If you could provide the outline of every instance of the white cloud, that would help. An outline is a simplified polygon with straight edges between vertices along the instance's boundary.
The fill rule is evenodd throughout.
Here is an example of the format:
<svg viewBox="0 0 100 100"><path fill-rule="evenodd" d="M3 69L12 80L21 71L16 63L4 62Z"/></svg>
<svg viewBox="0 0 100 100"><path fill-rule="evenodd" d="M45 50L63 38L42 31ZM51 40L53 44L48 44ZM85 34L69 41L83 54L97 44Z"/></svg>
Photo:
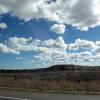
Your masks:
<svg viewBox="0 0 100 100"><path fill-rule="evenodd" d="M76 38L75 43L73 43L69 44L69 48L68 46L69 50L77 50L81 48L86 49L93 51L96 47L95 43L91 41L82 39L77 39Z"/></svg>
<svg viewBox="0 0 100 100"><path fill-rule="evenodd" d="M100 53L100 47L97 47L95 50L96 54Z"/></svg>
<svg viewBox="0 0 100 100"><path fill-rule="evenodd" d="M22 38L15 37L11 37L10 39L9 37L9 42L15 44L23 44L23 45L32 40L31 36L30 38L26 38L20 37Z"/></svg>
<svg viewBox="0 0 100 100"><path fill-rule="evenodd" d="M68 49L71 50L78 50L79 48L79 46L75 43L71 43L68 45Z"/></svg>
<svg viewBox="0 0 100 100"><path fill-rule="evenodd" d="M46 40L42 42L42 45L47 47L55 45L54 44L54 40L52 39L48 39L50 40Z"/></svg>
<svg viewBox="0 0 100 100"><path fill-rule="evenodd" d="M0 15L8 12L5 6L1 4L0 5Z"/></svg>
<svg viewBox="0 0 100 100"><path fill-rule="evenodd" d="M0 43L0 52L5 53L9 53L16 54L20 54L20 52L10 48L5 45L6 44Z"/></svg>
<svg viewBox="0 0 100 100"><path fill-rule="evenodd" d="M40 46L41 47L37 47L37 51L39 51L48 55L52 56L54 53L54 55L58 54L62 54L67 48L67 44L64 42L63 37L59 37L55 40L51 39L43 41Z"/></svg>
<svg viewBox="0 0 100 100"><path fill-rule="evenodd" d="M67 45L64 40L63 37L59 37L56 39L55 46L60 48L65 49L67 48Z"/></svg>
<svg viewBox="0 0 100 100"><path fill-rule="evenodd" d="M7 0L9 1L4 0L0 0L1 7L2 7L1 11L2 13L9 12L12 14L10 15L18 16L20 18L25 20L26 21L27 21L35 17L35 19L37 15L36 15L38 11L38 6L42 4L43 0L19 0L21 1L15 0Z"/></svg>
<svg viewBox="0 0 100 100"><path fill-rule="evenodd" d="M29 52L30 51L37 52L39 54L44 54L48 56L49 55L50 56L60 54L60 55L64 53L67 48L67 45L64 41L63 37L59 37L55 40L51 39L43 41L41 41L37 39L33 40L30 36L30 38L24 38L12 37L7 40L9 41L6 41L6 45L10 48L16 51L22 52L25 51Z"/></svg>
<svg viewBox="0 0 100 100"><path fill-rule="evenodd" d="M0 29L4 29L7 28L7 24L5 23L0 23Z"/></svg>
<svg viewBox="0 0 100 100"><path fill-rule="evenodd" d="M88 51L84 51L86 52L82 52L80 53L81 57L85 57L92 56L92 53Z"/></svg>
<svg viewBox="0 0 100 100"><path fill-rule="evenodd" d="M54 40L52 39L46 40L42 42L42 46L49 47L57 48L66 49L67 47L67 45L64 40L63 37L59 37Z"/></svg>
<svg viewBox="0 0 100 100"><path fill-rule="evenodd" d="M100 41L96 41L96 44L99 48L100 46Z"/></svg>
<svg viewBox="0 0 100 100"><path fill-rule="evenodd" d="M83 60L86 62L93 62L93 63L100 62L100 53L98 53L98 54L87 57ZM98 63L98 64L99 64L100 63Z"/></svg>
<svg viewBox="0 0 100 100"><path fill-rule="evenodd" d="M11 37L11 39L10 37L8 41L7 41L9 46L15 50L22 51L34 51L36 48L36 43L37 45L39 41L37 40L32 41L32 40L31 36L30 38L21 38L15 37Z"/></svg>
<svg viewBox="0 0 100 100"><path fill-rule="evenodd" d="M99 54L100 52L100 41L97 41L95 42L96 46L94 50L96 54Z"/></svg>
<svg viewBox="0 0 100 100"><path fill-rule="evenodd" d="M82 48L86 51L88 50L93 51L90 49L94 49L96 47L97 41L96 43L91 41L80 39L76 39L74 43L70 43L70 44L65 43L64 39L62 38L64 37L59 37L54 40L52 39L50 39L43 41L37 39L33 40L32 37L27 38L21 37L20 38L16 37L12 37L8 39L9 40L5 42L8 47L16 51L31 51L38 52L42 53L40 52L47 54L45 53L50 54L62 54L64 53L65 55L65 51L67 54L67 50L73 50L78 51L76 50Z"/></svg>
<svg viewBox="0 0 100 100"><path fill-rule="evenodd" d="M92 41L81 39L76 39L74 43L66 44L63 38L64 37L59 37L54 40L55 39L50 39L43 41L36 39L35 40L31 37L27 38L19 37L12 37L8 39L9 40L3 43L0 43L0 52L2 53L6 53L19 54L23 52L31 52L29 51L33 52L34 55L33 56L30 60L30 61L34 61L31 59L35 58L33 59L40 62L44 62L44 63L48 62L52 64L71 63L76 64L82 62L80 63L86 64L90 62L96 62L94 61L99 62L100 60L100 48L99 41L94 42ZM75 50L70 52L69 52L70 50ZM83 50L80 49L83 48Z"/></svg>
<svg viewBox="0 0 100 100"><path fill-rule="evenodd" d="M30 51L37 51L37 47L41 42L41 41L37 39L33 40L32 40L31 36L30 38L25 38L21 37L21 38L16 37L12 37L10 38L6 41L4 42L6 43L0 43L0 52L5 53L19 54L20 52L25 51L29 52Z"/></svg>
<svg viewBox="0 0 100 100"><path fill-rule="evenodd" d="M48 0L19 0L21 1L15 0L0 0L0 14L1 14L5 13L10 12L10 14L18 17L25 20L26 21L28 21L32 19L37 19L41 18L48 19L50 21L56 21L56 22L65 24L70 25L77 28L78 29L86 31L89 29L87 28L93 28L100 25L100 0L68 0L57 0L54 2L49 3L49 5L46 1Z"/></svg>
<svg viewBox="0 0 100 100"><path fill-rule="evenodd" d="M50 30L58 34L64 34L65 30L65 25L63 24L54 24L53 27L52 25Z"/></svg>

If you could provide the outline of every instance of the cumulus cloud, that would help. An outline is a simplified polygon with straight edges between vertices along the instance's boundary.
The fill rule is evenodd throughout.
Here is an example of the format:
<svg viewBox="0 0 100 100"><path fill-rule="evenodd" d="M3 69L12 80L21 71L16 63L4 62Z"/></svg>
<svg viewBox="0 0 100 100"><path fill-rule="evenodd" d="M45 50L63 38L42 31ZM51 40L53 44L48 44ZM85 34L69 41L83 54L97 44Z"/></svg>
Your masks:
<svg viewBox="0 0 100 100"><path fill-rule="evenodd" d="M30 52L30 51L34 53L33 57L32 58L32 59L37 60L40 62L44 61L42 62L46 63L44 62L50 62L51 64L68 63L75 63L73 64L79 63L96 62L94 61L99 62L100 60L100 44L99 46L100 41L93 42L93 41L86 40L82 39L76 39L74 43L69 43L69 44L64 41L63 37L59 37L55 39L50 39L42 41L38 39L32 39L32 37L27 38L23 37L10 37L7 42L6 40L4 43L0 43L0 52L3 53L20 54L23 52ZM69 51L72 50L71 52ZM29 60L32 61L34 60Z"/></svg>
<svg viewBox="0 0 100 100"><path fill-rule="evenodd" d="M100 62L100 53L98 53L98 54L87 57L84 59L82 60L85 62L89 62L98 63L96 65L100 64L97 62Z"/></svg>
<svg viewBox="0 0 100 100"><path fill-rule="evenodd" d="M11 37L11 39L10 37L8 41L7 41L9 46L15 50L22 51L31 51L35 50L36 46L36 44L40 41L34 40L33 42L31 37L29 38L22 38L24 37L20 38L16 37Z"/></svg>
<svg viewBox="0 0 100 100"><path fill-rule="evenodd" d="M9 53L16 54L20 54L20 52L10 48L6 45L2 43L0 43L0 52L5 53Z"/></svg>
<svg viewBox="0 0 100 100"><path fill-rule="evenodd" d="M64 34L65 30L65 25L63 24L53 24L55 25L51 26L50 30L58 34Z"/></svg>
<svg viewBox="0 0 100 100"><path fill-rule="evenodd" d="M41 41L37 39L34 40L33 41L31 37L27 38L20 37L22 38L15 37L11 37L6 41L4 42L6 43L0 43L0 52L5 53L19 54L21 53L19 52L26 51L28 52L29 51L37 51L37 47L40 43Z"/></svg>
<svg viewBox="0 0 100 100"><path fill-rule="evenodd" d="M63 37L59 37L55 39L56 40L51 39L43 41L42 44L44 46L48 47L59 48L66 49L67 47L67 45L64 40Z"/></svg>
<svg viewBox="0 0 100 100"><path fill-rule="evenodd" d="M99 47L100 47L100 41L96 41L96 46Z"/></svg>
<svg viewBox="0 0 100 100"><path fill-rule="evenodd" d="M0 29L4 29L7 28L7 24L5 23L0 23Z"/></svg>
<svg viewBox="0 0 100 100"><path fill-rule="evenodd" d="M55 53L56 54L61 52L62 53L65 49L66 51L67 46L68 45L64 42L63 37L59 37L55 40L51 39L43 41L36 39L33 40L32 37L27 38L19 37L21 38L15 37L11 37L7 40L9 41L5 41L6 45L5 43L4 45L12 49L13 50L21 52L23 51L27 51L28 52L29 51L40 52L44 53L42 52L46 53L50 53L49 54Z"/></svg>
<svg viewBox="0 0 100 100"><path fill-rule="evenodd" d="M48 19L50 21L55 21L59 23L63 23L69 25L70 25L77 28L78 29L85 31L86 31L90 28L93 28L99 25L100 25L100 0L68 0L53 0L50 2L49 2L50 0L19 0L21 1L15 0L0 0L0 14L3 14L9 12L11 15L16 16L20 18L26 20L24 21L28 21L32 19L37 19L41 18Z"/></svg>
<svg viewBox="0 0 100 100"><path fill-rule="evenodd" d="M7 8L3 5L0 3L0 15L8 12Z"/></svg>
<svg viewBox="0 0 100 100"><path fill-rule="evenodd" d="M70 48L72 44L69 44L65 43L62 37L58 37L56 40L52 40L52 39L44 41L39 48L40 48L40 50L39 54L34 56L35 58L41 61L48 61L52 62L57 63L57 64L63 62L61 63L76 61L76 62L85 61L85 59L90 59L88 58L92 57L92 52L87 50L89 49L89 50L95 46L93 45L94 46L90 46L91 44L90 43L93 41L83 40L79 39L74 42L76 43L72 43L76 45L77 46L73 48L76 50L74 51L78 51L77 50L76 48L78 48L80 51L80 48L84 48L84 51L77 52L71 52L71 53L69 52L68 54L69 46ZM61 46L63 45L63 50ZM90 44L90 45L88 47L88 44ZM95 44L94 41L93 44ZM57 46L54 45L58 44L57 45ZM58 42L59 41L61 42Z"/></svg>
<svg viewBox="0 0 100 100"><path fill-rule="evenodd" d="M0 0L0 4L1 6L0 7L2 8L0 12L1 14L6 12L10 12L11 14L12 15L13 15L25 20L26 21L27 21L35 17L36 18L38 10L38 6L42 4L43 0L19 0L21 1L15 0L7 0L9 1L4 0Z"/></svg>
<svg viewBox="0 0 100 100"><path fill-rule="evenodd" d="M69 44L69 48L68 46L69 50L77 50L81 48L93 51L96 47L95 43L91 41L82 39L77 39L76 38L75 43L73 43Z"/></svg>

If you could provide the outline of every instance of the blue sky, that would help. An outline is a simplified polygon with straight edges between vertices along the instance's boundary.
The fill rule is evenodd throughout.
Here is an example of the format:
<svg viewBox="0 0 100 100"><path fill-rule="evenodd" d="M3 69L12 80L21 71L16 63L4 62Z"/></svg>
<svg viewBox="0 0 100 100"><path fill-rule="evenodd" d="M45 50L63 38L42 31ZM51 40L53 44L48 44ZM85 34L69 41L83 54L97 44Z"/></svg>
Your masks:
<svg viewBox="0 0 100 100"><path fill-rule="evenodd" d="M48 67L55 64L68 64L89 65L100 65L99 60L100 62L100 14L98 11L100 8L98 2L100 2L100 0L85 0L81 2L83 3L79 2L82 0L72 0L68 1L60 0L22 0L19 2L16 0L0 0L0 33L0 69L30 69L35 68ZM87 3L91 3L88 6ZM60 5L62 4L63 6ZM81 10L76 10L79 9Z"/></svg>

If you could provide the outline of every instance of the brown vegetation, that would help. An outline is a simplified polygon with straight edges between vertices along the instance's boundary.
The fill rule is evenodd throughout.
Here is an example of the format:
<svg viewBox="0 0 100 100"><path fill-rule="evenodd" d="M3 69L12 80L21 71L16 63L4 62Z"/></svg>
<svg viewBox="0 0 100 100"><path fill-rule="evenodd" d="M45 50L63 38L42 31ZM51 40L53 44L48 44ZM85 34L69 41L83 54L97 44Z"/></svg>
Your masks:
<svg viewBox="0 0 100 100"><path fill-rule="evenodd" d="M61 70L49 71L51 70L47 71L40 71L41 70L34 72L35 71L31 72L25 72L27 71L19 72L21 71L17 72L0 72L0 87L18 88L25 89L36 89L40 91L44 90L61 91L61 92L68 91L86 91L87 93L92 92L100 92L100 71L98 70Z"/></svg>

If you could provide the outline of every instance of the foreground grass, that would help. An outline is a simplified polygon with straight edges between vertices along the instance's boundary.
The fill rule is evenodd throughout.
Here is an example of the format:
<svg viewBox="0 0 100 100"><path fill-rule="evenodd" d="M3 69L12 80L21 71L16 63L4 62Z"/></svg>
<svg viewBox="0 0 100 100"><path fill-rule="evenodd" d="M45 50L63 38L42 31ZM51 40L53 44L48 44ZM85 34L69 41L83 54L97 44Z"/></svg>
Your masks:
<svg viewBox="0 0 100 100"><path fill-rule="evenodd" d="M74 94L93 94L100 95L100 81L99 77L100 75L100 71L89 72L83 71L79 71L78 75L75 75L74 71L61 71L59 72L52 72L36 73L0 73L0 89L11 90L23 91L36 92L53 93L57 93Z"/></svg>
<svg viewBox="0 0 100 100"><path fill-rule="evenodd" d="M92 81L83 81L77 82L62 80L56 81L58 80L24 80L20 79L22 80L5 79L6 80L2 79L4 80L0 81L0 89L9 90L24 91L33 92L37 92L52 93L58 93L73 94L89 94L100 95L100 80L96 81L98 80L94 81L96 80Z"/></svg>

